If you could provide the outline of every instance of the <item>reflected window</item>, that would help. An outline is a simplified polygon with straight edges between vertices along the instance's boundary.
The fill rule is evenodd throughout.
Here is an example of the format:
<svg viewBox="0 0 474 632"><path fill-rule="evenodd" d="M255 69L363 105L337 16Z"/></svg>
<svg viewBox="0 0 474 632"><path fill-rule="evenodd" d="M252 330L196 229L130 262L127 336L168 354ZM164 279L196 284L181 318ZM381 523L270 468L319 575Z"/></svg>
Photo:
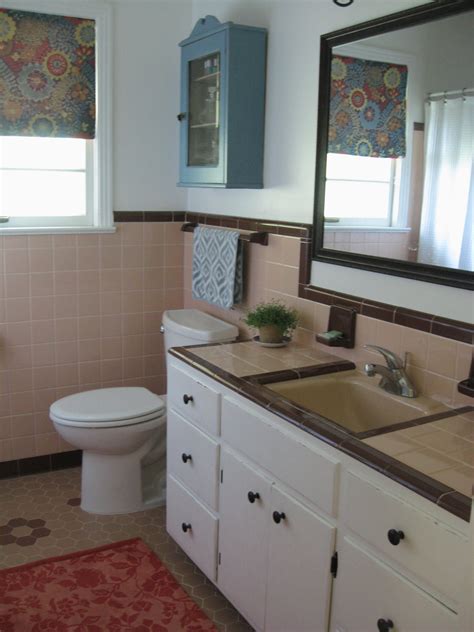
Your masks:
<svg viewBox="0 0 474 632"><path fill-rule="evenodd" d="M396 224L399 210L401 164L403 159L362 157L344 154L328 153L327 158L325 203L325 222L338 225L377 226L392 226Z"/></svg>

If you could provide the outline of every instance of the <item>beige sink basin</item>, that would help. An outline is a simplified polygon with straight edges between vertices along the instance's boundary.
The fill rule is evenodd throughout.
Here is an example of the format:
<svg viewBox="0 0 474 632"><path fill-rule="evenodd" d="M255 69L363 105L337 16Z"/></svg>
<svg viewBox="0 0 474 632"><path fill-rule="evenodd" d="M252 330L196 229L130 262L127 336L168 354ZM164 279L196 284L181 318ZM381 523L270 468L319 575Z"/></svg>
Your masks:
<svg viewBox="0 0 474 632"><path fill-rule="evenodd" d="M378 387L379 378L369 378L355 371L345 371L328 375L305 378L265 385L270 389L282 395L286 398L338 424L353 434L357 434L449 410L444 405L424 396L410 399L388 393Z"/></svg>

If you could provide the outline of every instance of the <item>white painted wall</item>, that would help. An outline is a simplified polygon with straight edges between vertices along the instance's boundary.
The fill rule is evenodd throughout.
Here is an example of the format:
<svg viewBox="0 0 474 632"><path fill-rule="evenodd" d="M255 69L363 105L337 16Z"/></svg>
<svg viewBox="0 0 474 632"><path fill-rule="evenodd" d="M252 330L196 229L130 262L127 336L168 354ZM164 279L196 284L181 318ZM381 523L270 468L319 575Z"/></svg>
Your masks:
<svg viewBox="0 0 474 632"><path fill-rule="evenodd" d="M114 210L127 211L185 210L187 197L186 191L176 187L178 168L178 123L176 119L179 102L180 51L177 42L188 34L192 26L191 0L111 0L114 9L113 50L114 79L113 84L114 136L113 178L114 186Z"/></svg>
<svg viewBox="0 0 474 632"><path fill-rule="evenodd" d="M306 222L312 222L314 187L317 118L316 108L318 89L319 59L319 41L322 34L386 14L428 3L418 0L357 0L349 8L339 8L330 0L192 0L193 23L205 14L213 14L222 21L232 20L239 23L269 28L267 75L267 93L265 139L264 189L259 191L249 190L237 190L189 189L187 209L191 211ZM336 266L313 263L312 282L317 285L466 321L474 321L474 304L472 293L454 288L413 281Z"/></svg>

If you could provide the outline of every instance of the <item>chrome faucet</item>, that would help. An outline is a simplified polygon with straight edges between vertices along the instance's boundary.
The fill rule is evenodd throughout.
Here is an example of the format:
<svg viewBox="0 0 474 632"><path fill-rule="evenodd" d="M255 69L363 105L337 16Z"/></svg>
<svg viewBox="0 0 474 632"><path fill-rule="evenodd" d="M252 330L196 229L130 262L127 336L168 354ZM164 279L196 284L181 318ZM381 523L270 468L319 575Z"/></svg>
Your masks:
<svg viewBox="0 0 474 632"><path fill-rule="evenodd" d="M364 371L367 376L372 377L377 374L382 376L378 386L388 392L404 397L415 398L418 394L415 388L405 370L406 366L406 353L404 362L399 356L387 349L374 345L364 345L364 348L377 351L382 354L388 366L386 366L370 363L365 364Z"/></svg>

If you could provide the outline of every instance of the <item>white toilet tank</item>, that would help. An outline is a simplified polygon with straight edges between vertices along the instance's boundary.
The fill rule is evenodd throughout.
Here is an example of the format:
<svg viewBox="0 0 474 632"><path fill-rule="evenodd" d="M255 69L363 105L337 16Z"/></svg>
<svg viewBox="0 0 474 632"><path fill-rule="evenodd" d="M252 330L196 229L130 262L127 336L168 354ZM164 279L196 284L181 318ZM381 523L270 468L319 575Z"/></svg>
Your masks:
<svg viewBox="0 0 474 632"><path fill-rule="evenodd" d="M162 328L165 338L165 349L166 353L172 347L234 341L238 336L239 332L237 327L196 309L183 309L179 310L166 310L163 315Z"/></svg>

